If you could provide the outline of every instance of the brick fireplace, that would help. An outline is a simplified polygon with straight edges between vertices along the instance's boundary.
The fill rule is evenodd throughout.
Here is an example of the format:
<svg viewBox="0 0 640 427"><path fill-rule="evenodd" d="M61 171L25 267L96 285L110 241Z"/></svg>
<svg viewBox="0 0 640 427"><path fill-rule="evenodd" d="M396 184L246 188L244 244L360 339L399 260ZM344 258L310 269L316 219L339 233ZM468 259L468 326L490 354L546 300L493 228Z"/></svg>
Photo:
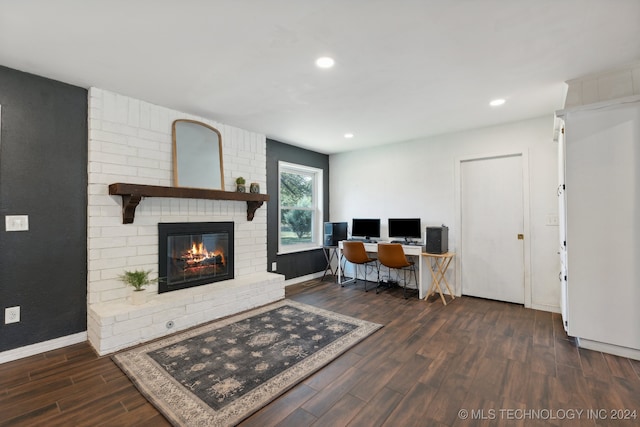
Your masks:
<svg viewBox="0 0 640 427"><path fill-rule="evenodd" d="M242 176L248 181L260 183L260 189L266 190L266 139L264 135L253 133L100 89L90 88L89 94L88 277L88 334L91 345L102 355L211 320L229 315L284 298L284 276L267 272L266 227L266 208L258 209L252 221L247 220L247 203L231 200L209 200L160 197L145 198L137 207L133 224L123 224L121 196L108 195L109 184L121 182L172 187L172 164L171 125L174 119L190 119L203 122L217 128L222 136L225 190L234 191L235 177ZM222 281L211 281L197 286L159 294L157 284L147 288L148 302L136 307L129 302L132 290L117 279L124 270L145 269L158 276L159 236L158 223L197 223L201 222L229 222L233 224L233 279Z"/></svg>
<svg viewBox="0 0 640 427"><path fill-rule="evenodd" d="M158 223L158 245L159 249L158 264L159 277L158 288L159 293L169 292L221 281L234 279L234 222L184 222L182 223Z"/></svg>

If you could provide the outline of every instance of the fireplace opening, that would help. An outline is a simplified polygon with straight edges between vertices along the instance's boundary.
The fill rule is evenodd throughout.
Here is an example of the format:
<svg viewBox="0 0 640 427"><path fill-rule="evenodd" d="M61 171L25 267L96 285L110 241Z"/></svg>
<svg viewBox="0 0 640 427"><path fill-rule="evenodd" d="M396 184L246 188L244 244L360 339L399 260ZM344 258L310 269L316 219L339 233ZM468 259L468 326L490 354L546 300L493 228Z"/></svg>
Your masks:
<svg viewBox="0 0 640 427"><path fill-rule="evenodd" d="M158 223L159 249L159 279L158 292L162 293L211 283L234 278L234 222L199 222L197 223Z"/></svg>

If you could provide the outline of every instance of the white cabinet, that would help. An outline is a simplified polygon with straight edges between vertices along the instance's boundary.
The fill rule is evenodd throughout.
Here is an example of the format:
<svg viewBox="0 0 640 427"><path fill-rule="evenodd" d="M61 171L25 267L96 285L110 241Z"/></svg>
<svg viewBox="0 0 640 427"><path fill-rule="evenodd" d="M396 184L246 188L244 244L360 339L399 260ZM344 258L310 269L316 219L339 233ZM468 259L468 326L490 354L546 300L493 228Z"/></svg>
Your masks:
<svg viewBox="0 0 640 427"><path fill-rule="evenodd" d="M640 356L640 96L621 102L612 102L564 110L558 114L565 120L564 151L566 194L566 287L566 316L568 334L579 338L581 346L637 358Z"/></svg>

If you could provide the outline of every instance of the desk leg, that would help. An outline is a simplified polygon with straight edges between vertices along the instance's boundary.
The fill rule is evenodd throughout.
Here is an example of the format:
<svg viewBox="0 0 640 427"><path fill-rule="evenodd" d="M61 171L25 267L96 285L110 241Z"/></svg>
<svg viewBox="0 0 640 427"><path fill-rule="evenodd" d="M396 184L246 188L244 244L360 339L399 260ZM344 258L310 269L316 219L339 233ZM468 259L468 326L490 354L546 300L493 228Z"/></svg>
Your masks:
<svg viewBox="0 0 640 427"><path fill-rule="evenodd" d="M332 276L335 276L336 274L333 269L331 263L336 254L336 248L329 247L325 247L324 246L323 251L327 264L322 278L321 281L324 281L328 271L330 272Z"/></svg>
<svg viewBox="0 0 640 427"><path fill-rule="evenodd" d="M437 291L439 294L444 305L447 305L441 285L443 281L452 299L456 299L452 291L445 276L445 274L452 259L452 257L439 259L435 258L429 265L432 278L432 283L425 299L432 295Z"/></svg>
<svg viewBox="0 0 640 427"><path fill-rule="evenodd" d="M438 273L435 269L434 267L438 267L438 271L440 270L439 265L437 259L435 261L435 266L432 265L432 268L430 269L432 277L433 283L432 288L433 286L433 293L435 293L437 287L437 290L439 294L444 305L447 305L447 303L440 285L440 278L438 277Z"/></svg>
<svg viewBox="0 0 640 427"><path fill-rule="evenodd" d="M418 289L418 294L419 292L418 298L421 299L424 297L424 291L423 287L424 281L422 276L423 270L423 262L425 261L423 256L418 256L418 281L417 285Z"/></svg>
<svg viewBox="0 0 640 427"><path fill-rule="evenodd" d="M337 252L338 258L338 284L342 285L342 251L339 247Z"/></svg>
<svg viewBox="0 0 640 427"><path fill-rule="evenodd" d="M450 263L453 258L449 257L450 258L442 259L441 261L438 266L438 267L440 274L441 281L444 281L446 287L452 299L455 299L455 296L450 287L445 275ZM436 264L438 264L437 261Z"/></svg>

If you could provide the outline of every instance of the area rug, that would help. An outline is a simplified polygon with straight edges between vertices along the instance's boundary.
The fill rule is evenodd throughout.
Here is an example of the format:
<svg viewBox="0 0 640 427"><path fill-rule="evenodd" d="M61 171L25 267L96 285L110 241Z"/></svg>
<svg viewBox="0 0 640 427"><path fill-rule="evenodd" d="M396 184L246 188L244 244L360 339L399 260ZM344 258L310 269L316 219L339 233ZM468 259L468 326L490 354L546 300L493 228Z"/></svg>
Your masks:
<svg viewBox="0 0 640 427"><path fill-rule="evenodd" d="M381 325L361 320L289 300L284 300L273 304L243 313L116 354L112 358L134 383L140 391L172 424L182 426L220 426L235 425L326 364L377 330Z"/></svg>

